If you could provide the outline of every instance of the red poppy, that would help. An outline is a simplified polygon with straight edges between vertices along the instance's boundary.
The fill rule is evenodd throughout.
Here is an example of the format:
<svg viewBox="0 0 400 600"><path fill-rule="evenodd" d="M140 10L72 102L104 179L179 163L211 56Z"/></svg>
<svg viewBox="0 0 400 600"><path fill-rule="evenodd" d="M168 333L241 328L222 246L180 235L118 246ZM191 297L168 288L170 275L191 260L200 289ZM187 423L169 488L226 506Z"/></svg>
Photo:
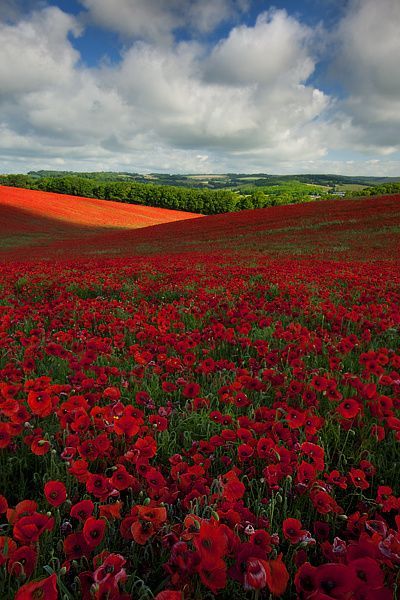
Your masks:
<svg viewBox="0 0 400 600"><path fill-rule="evenodd" d="M137 483L137 481L126 469L123 465L117 465L117 467L109 481L113 487L121 491L126 489L130 487L135 483Z"/></svg>
<svg viewBox="0 0 400 600"><path fill-rule="evenodd" d="M51 396L47 393L42 391L38 392L34 391L30 391L28 394L27 402L33 414L42 417L42 418L48 416L52 413L53 409L53 405Z"/></svg>
<svg viewBox="0 0 400 600"><path fill-rule="evenodd" d="M134 540L139 544L144 545L148 540L151 537L157 532L166 520L167 516L166 509L162 507L135 506L136 520L131 526L131 533Z"/></svg>
<svg viewBox="0 0 400 600"><path fill-rule="evenodd" d="M310 598L316 595L316 576L317 568L313 566L309 563L305 561L300 567L296 573L294 581L297 593L300 598Z"/></svg>
<svg viewBox="0 0 400 600"><path fill-rule="evenodd" d="M33 515L25 516L18 519L14 525L13 530L13 537L24 544L31 544L37 542L45 530L51 531L54 526L54 518L35 512Z"/></svg>
<svg viewBox="0 0 400 600"><path fill-rule="evenodd" d="M10 557L7 565L7 569L10 574L15 577L22 577L23 575L27 579L31 577L36 568L38 555L36 550L34 548L27 546L21 546L10 554Z"/></svg>
<svg viewBox="0 0 400 600"><path fill-rule="evenodd" d="M114 430L116 434L120 436L124 435L127 437L132 437L136 435L139 431L139 425L137 419L129 415L125 415L121 417L114 417Z"/></svg>
<svg viewBox="0 0 400 600"><path fill-rule="evenodd" d="M94 503L90 499L86 500L82 500L71 507L70 514L71 516L80 520L85 521L88 517L92 515L94 510Z"/></svg>
<svg viewBox="0 0 400 600"><path fill-rule="evenodd" d="M0 514L6 513L6 512L8 508L8 503L6 498L2 495L0 495Z"/></svg>
<svg viewBox="0 0 400 600"><path fill-rule="evenodd" d="M227 539L216 521L202 521L198 534L193 539L196 548L200 555L202 560L206 560L210 562L215 558L221 558L225 555L227 548Z"/></svg>
<svg viewBox="0 0 400 600"><path fill-rule="evenodd" d="M68 560L78 560L84 556L86 556L90 553L90 549L82 533L72 533L66 537L63 544L65 553Z"/></svg>
<svg viewBox="0 0 400 600"><path fill-rule="evenodd" d="M17 549L17 545L13 539L8 536L0 536L0 566L4 564L12 553Z"/></svg>
<svg viewBox="0 0 400 600"><path fill-rule="evenodd" d="M97 519L93 517L88 517L84 524L82 533L85 540L87 544L91 549L97 546L101 543L104 538L106 527L106 521L103 519Z"/></svg>
<svg viewBox="0 0 400 600"><path fill-rule="evenodd" d="M50 577L34 582L25 583L17 592L14 600L58 600L57 581L57 577L54 572Z"/></svg>
<svg viewBox="0 0 400 600"><path fill-rule="evenodd" d="M219 590L225 588L227 579L226 563L220 558L215 558L212 560L210 559L206 561L202 560L197 569L202 583L207 587L215 594L217 594Z"/></svg>
<svg viewBox="0 0 400 600"><path fill-rule="evenodd" d="M288 518L283 521L283 531L284 537L288 540L293 544L297 544L304 538L307 533L306 529L302 529L302 524L298 519L292 518Z"/></svg>
<svg viewBox="0 0 400 600"><path fill-rule="evenodd" d="M123 568L126 563L125 558L119 554L111 553L113 554L108 554L99 567L95 571L93 575L95 582L101 585L103 585L111 580L115 584L126 579L126 570Z"/></svg>
<svg viewBox="0 0 400 600"><path fill-rule="evenodd" d="M286 590L289 579L289 574L285 565L282 561L282 554L280 554L277 559L271 560L268 561L269 571L269 575L267 575L267 585L271 593L275 596L281 596Z"/></svg>
<svg viewBox="0 0 400 600"><path fill-rule="evenodd" d="M360 583L364 584L370 589L376 589L384 586L384 574L379 565L375 560L367 556L353 560L349 564L350 568L354 569L356 577L360 580Z"/></svg>
<svg viewBox="0 0 400 600"><path fill-rule="evenodd" d="M267 578L269 575L269 569L267 561L257 558L249 558L246 563L246 569L244 575L244 588L247 590L256 590L265 588L267 585Z"/></svg>
<svg viewBox="0 0 400 600"><path fill-rule="evenodd" d="M369 484L366 479L364 471L360 469L352 469L354 468L350 469L349 476L351 481L355 487L364 490L368 488L369 488Z"/></svg>
<svg viewBox="0 0 400 600"><path fill-rule="evenodd" d="M10 443L12 438L11 438L9 425L8 423L0 422L0 449L3 449L8 447Z"/></svg>
<svg viewBox="0 0 400 600"><path fill-rule="evenodd" d="M337 409L341 416L346 419L354 419L360 411L361 407L359 403L353 398L349 398L340 403Z"/></svg>
<svg viewBox="0 0 400 600"><path fill-rule="evenodd" d="M352 592L354 592L357 586L357 579L353 570L346 565L333 563L328 563L318 566L315 573L315 581L317 590L329 598L343 599L351 597Z"/></svg>
<svg viewBox="0 0 400 600"><path fill-rule="evenodd" d="M57 507L61 505L66 500L67 496L67 492L64 483L57 481L50 481L45 484L44 489L45 496L47 500L52 506Z"/></svg>
<svg viewBox="0 0 400 600"><path fill-rule="evenodd" d="M123 504L121 501L118 501L112 504L99 505L99 517L102 517L109 521L116 519L121 519L121 511Z"/></svg>
<svg viewBox="0 0 400 600"><path fill-rule="evenodd" d="M192 399L198 396L199 396L200 392L201 389L199 384L195 383L190 383L186 384L182 392L182 393L185 398Z"/></svg>
<svg viewBox="0 0 400 600"><path fill-rule="evenodd" d="M87 491L96 497L102 499L108 497L111 491L111 487L107 478L101 475L93 474L89 474L86 483L86 487Z"/></svg>

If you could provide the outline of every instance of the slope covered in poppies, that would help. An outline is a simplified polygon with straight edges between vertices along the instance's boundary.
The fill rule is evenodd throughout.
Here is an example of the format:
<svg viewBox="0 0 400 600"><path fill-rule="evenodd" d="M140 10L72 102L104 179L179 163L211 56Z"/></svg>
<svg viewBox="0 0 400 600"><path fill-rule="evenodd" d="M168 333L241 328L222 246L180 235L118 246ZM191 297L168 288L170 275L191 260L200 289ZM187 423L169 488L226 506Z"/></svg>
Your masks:
<svg viewBox="0 0 400 600"><path fill-rule="evenodd" d="M90 198L86 198L0 186L0 234L2 238L1 248L36 245L42 243L48 244L55 240L84 237L104 231L119 229L134 229L177 220L200 217L191 213L134 205L129 205L118 202L106 201Z"/></svg>
<svg viewBox="0 0 400 600"><path fill-rule="evenodd" d="M382 196L376 198L322 201L305 204L251 210L203 217L198 219L188 219L194 215L178 213L182 220L148 227L134 231L102 232L95 236L83 236L78 247L75 242L62 241L49 244L33 253L29 245L11 254L13 258L24 259L28 254L40 258L41 253L58 257L64 255L87 256L107 253L124 256L146 254L185 253L213 251L246 254L252 253L283 257L298 256L309 256L340 259L351 258L366 260L385 258L393 259L400 250L400 196Z"/></svg>
<svg viewBox="0 0 400 600"><path fill-rule="evenodd" d="M286 600L392 600L400 595L400 497L398 460L400 437L400 321L399 198L380 199L319 203L183 221L128 231L87 236L4 252L0 272L0 594L5 600L204 600L247 600L279 598Z"/></svg>

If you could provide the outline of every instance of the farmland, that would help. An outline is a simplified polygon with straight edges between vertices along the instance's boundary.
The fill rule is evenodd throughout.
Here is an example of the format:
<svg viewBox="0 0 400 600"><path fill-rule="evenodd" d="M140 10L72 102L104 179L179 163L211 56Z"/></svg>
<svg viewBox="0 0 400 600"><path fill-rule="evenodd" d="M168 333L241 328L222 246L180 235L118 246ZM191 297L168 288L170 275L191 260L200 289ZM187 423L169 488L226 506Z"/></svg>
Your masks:
<svg viewBox="0 0 400 600"><path fill-rule="evenodd" d="M399 196L318 202L200 217L180 212L179 222L169 210L135 213L136 207L73 197L65 204L48 204L48 194L1 187L3 242L0 249L0 584L4 600L43 598L51 600L169 600L298 598L302 600L389 600L397 597L400 586L400 341Z"/></svg>

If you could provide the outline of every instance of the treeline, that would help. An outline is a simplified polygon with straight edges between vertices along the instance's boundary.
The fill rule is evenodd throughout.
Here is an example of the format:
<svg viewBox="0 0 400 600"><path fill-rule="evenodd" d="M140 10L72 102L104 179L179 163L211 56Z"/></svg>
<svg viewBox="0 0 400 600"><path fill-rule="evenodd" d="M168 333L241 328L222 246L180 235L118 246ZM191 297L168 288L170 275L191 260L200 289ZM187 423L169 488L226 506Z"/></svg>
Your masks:
<svg viewBox="0 0 400 600"><path fill-rule="evenodd" d="M369 187L362 190L352 191L348 195L352 197L367 196L383 195L392 194L400 194L400 182L388 182L390 183L385 183L378 185Z"/></svg>
<svg viewBox="0 0 400 600"><path fill-rule="evenodd" d="M27 175L5 175L0 177L0 185L3 185L50 192L137 204L204 214L214 214L239 211L245 209L261 208L269 206L302 202L312 200L311 191L307 188L306 193L299 194L299 189L291 194L285 193L281 198L278 193L271 194L255 188L242 192L230 190L216 190L185 188L174 186L146 184L122 181L104 181L71 175L63 177L34 177Z"/></svg>

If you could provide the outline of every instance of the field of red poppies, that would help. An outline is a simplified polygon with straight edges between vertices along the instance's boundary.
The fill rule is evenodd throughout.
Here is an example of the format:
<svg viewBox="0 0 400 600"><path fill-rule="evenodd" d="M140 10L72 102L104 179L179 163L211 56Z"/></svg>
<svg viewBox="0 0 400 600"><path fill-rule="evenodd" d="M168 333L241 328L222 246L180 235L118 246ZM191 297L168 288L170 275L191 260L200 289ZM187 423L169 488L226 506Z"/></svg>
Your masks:
<svg viewBox="0 0 400 600"><path fill-rule="evenodd" d="M400 594L400 340L399 197L364 200L327 202L203 218L116 234L102 232L89 238L53 241L47 247L3 248L0 274L0 600L196 600L209 599L392 600Z"/></svg>

